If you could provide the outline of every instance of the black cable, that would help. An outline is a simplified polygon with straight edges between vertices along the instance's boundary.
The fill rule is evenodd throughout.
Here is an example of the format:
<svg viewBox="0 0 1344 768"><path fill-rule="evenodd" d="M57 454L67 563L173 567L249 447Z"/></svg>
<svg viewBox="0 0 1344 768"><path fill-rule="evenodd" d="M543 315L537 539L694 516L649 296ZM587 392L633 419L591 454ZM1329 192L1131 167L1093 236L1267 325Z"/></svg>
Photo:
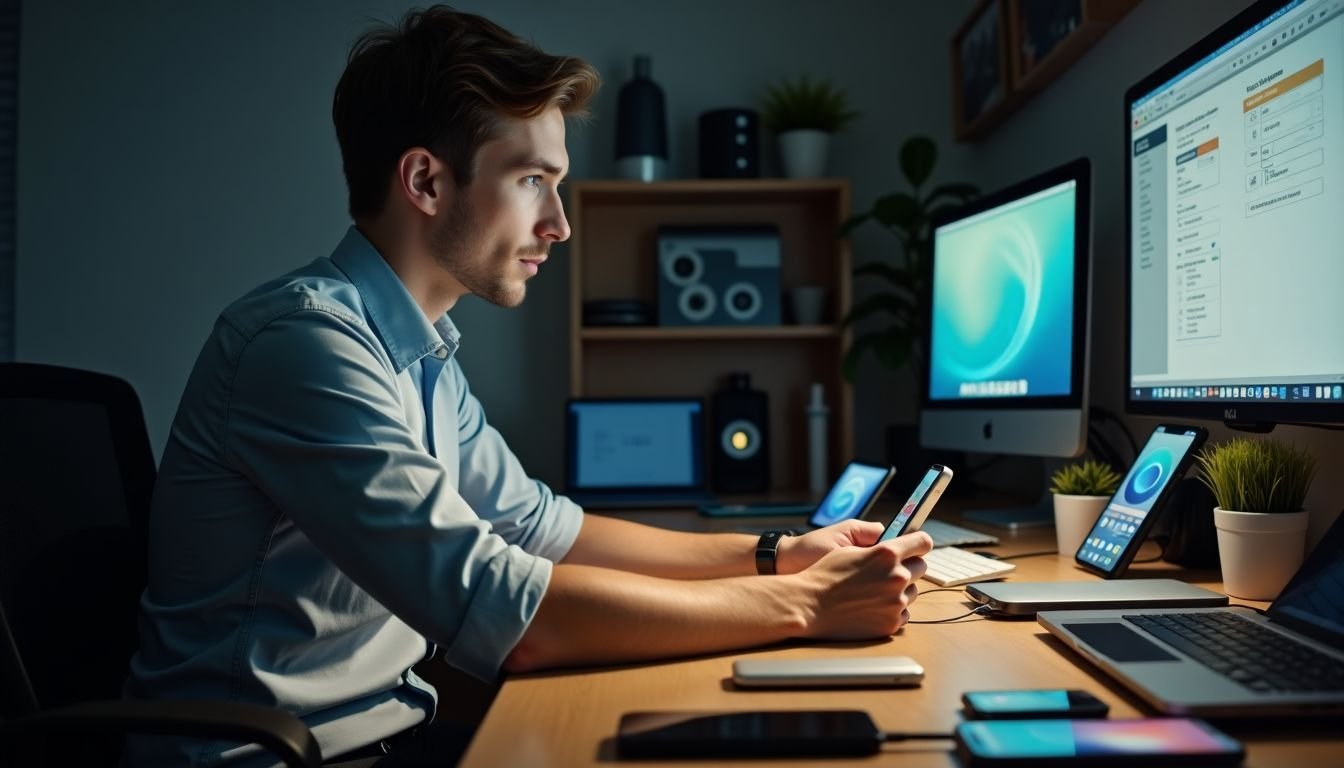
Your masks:
<svg viewBox="0 0 1344 768"><path fill-rule="evenodd" d="M924 620L920 621L912 620L907 621L907 624L939 624L953 622L973 616L985 616L992 610L990 606L986 605L981 605L976 608L964 614L937 620Z"/></svg>
<svg viewBox="0 0 1344 768"><path fill-rule="evenodd" d="M950 740L954 738L954 734L948 733L914 732L883 732L880 739L884 742L894 742L912 740Z"/></svg>
<svg viewBox="0 0 1344 768"><path fill-rule="evenodd" d="M1008 555L998 555L994 553L986 551L977 551L976 554L1002 561L1041 556L1058 554L1058 550L1048 550Z"/></svg>

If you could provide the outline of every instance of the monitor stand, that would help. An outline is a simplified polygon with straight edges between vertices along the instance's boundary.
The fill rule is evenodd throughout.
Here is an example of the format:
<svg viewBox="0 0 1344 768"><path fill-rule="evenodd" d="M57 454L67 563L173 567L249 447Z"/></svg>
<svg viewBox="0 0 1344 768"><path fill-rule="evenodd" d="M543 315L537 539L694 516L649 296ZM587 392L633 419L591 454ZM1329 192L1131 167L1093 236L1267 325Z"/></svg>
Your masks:
<svg viewBox="0 0 1344 768"><path fill-rule="evenodd" d="M1050 491L1051 478L1057 469L1065 463L1063 459L1048 457L1042 459L1043 482L1041 496L1032 504L1022 507L1016 507L969 510L963 513L963 520L1013 530L1053 526L1054 522L1053 495Z"/></svg>

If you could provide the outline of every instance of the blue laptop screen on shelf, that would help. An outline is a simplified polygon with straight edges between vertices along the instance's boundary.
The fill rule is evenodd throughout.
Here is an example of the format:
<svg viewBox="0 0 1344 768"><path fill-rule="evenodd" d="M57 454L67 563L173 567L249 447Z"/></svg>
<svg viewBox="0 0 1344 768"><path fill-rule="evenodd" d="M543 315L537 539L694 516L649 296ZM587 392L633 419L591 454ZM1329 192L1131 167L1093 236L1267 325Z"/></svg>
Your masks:
<svg viewBox="0 0 1344 768"><path fill-rule="evenodd" d="M569 484L571 488L589 490L698 488L703 484L701 433L703 406L699 400L664 400L652 401L591 400L570 402L568 415L571 457Z"/></svg>

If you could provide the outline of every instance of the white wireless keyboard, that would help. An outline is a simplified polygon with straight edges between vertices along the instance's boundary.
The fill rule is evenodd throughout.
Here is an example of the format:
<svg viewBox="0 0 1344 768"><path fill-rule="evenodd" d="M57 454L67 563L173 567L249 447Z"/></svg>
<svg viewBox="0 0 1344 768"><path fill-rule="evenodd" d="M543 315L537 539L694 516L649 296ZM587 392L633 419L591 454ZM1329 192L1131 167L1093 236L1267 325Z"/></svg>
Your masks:
<svg viewBox="0 0 1344 768"><path fill-rule="evenodd" d="M938 547L923 557L928 568L924 578L940 586L948 587L1002 578L1015 570L1016 565L980 555L954 547Z"/></svg>

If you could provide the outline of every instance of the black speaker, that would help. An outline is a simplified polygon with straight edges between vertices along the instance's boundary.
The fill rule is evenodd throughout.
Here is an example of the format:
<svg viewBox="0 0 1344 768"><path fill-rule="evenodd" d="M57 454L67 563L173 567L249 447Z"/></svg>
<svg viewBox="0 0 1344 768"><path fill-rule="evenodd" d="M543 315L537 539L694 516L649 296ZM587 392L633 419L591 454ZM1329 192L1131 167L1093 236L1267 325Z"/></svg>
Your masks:
<svg viewBox="0 0 1344 768"><path fill-rule="evenodd" d="M758 116L753 110L738 108L728 108L703 112L699 118L699 173L702 178L755 178L760 177Z"/></svg>
<svg viewBox="0 0 1344 768"><path fill-rule="evenodd" d="M749 372L730 373L728 387L715 393L711 401L712 414L711 448L713 485L716 491L727 493L745 493L762 492L769 489L770 479L768 425L768 397L763 391L751 389Z"/></svg>
<svg viewBox="0 0 1344 768"><path fill-rule="evenodd" d="M780 277L780 238L778 228L771 225L727 227L709 225L688 227L665 226L658 229L658 324L666 326L780 325L781 320Z"/></svg>

